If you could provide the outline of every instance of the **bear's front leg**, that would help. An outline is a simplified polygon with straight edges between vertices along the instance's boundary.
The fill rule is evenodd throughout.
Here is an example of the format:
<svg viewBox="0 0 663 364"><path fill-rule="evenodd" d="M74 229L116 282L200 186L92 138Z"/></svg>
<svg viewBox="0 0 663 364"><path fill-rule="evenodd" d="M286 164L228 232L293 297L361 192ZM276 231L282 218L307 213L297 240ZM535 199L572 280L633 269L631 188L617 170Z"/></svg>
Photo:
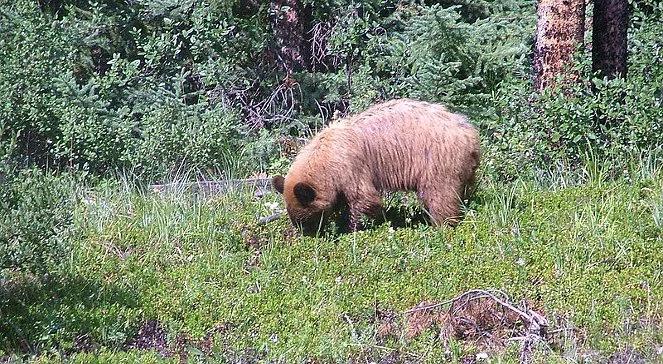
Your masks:
<svg viewBox="0 0 663 364"><path fill-rule="evenodd" d="M348 229L352 232L356 232L362 228L360 221L362 215L366 215L372 218L378 217L382 210L382 203L379 195L371 196L371 199L364 199L354 202L349 201L349 214Z"/></svg>

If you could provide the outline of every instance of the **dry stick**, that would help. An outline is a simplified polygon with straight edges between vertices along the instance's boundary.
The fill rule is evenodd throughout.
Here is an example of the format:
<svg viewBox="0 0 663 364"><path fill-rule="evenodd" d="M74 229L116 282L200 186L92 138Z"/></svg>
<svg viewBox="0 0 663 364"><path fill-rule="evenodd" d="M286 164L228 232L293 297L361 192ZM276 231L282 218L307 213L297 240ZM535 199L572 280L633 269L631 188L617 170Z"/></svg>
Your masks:
<svg viewBox="0 0 663 364"><path fill-rule="evenodd" d="M247 113L247 118L251 126L255 128L268 122L278 122L291 119L294 109L294 102L289 102L296 99L293 89L284 83L280 83L277 87L272 90L271 94L263 98L259 97L259 93L255 83L243 89L232 89L225 93L220 94L224 104L228 104L238 103L242 110ZM301 87L296 83L300 96L302 93ZM250 95L252 89L254 94ZM225 100L230 97L232 100ZM267 115L274 115L270 117Z"/></svg>
<svg viewBox="0 0 663 364"><path fill-rule="evenodd" d="M415 312L423 310L427 310L435 308L455 302L468 295L476 293L483 294L483 296L476 297L472 297L471 300L475 299L484 298L490 297L488 291L482 290L470 290L459 295L454 298L438 303L430 305L422 306L407 310L402 313L407 314ZM506 294L499 291L496 291L504 295L506 298Z"/></svg>
<svg viewBox="0 0 663 364"><path fill-rule="evenodd" d="M527 333L521 347L519 362L522 364L527 364L531 362L532 358L534 344L540 341L543 341L541 337L542 326L547 326L547 321L545 317L527 308L526 303L523 301L523 305L530 316L530 323L527 329Z"/></svg>
<svg viewBox="0 0 663 364"><path fill-rule="evenodd" d="M262 178L253 178L251 179L237 179L213 181L203 181L183 183L175 183L156 185L151 185L150 188L157 192L166 192L170 189L177 187L191 188L196 187L205 193L217 190L222 191L226 191L231 188L245 186L253 186L258 188L270 188L269 183L270 179ZM258 219L258 224L263 225L277 220L283 215L283 211L277 211L272 214Z"/></svg>
<svg viewBox="0 0 663 364"><path fill-rule="evenodd" d="M311 47L312 59L314 60L314 64L322 64L327 53L325 42L331 32L331 25L327 22L319 22L312 27L310 33L312 33L311 40Z"/></svg>
<svg viewBox="0 0 663 364"><path fill-rule="evenodd" d="M358 341L358 336L353 323L347 314L344 314L343 316L344 318L348 323L350 327L351 333L354 340Z"/></svg>
<svg viewBox="0 0 663 364"><path fill-rule="evenodd" d="M565 331L575 331L575 328L573 327L562 327L564 328L560 328L552 330L547 331L548 334L553 334Z"/></svg>
<svg viewBox="0 0 663 364"><path fill-rule="evenodd" d="M262 224L261 225L269 223L279 219L283 214L282 212L277 212L273 214L259 219L258 224Z"/></svg>

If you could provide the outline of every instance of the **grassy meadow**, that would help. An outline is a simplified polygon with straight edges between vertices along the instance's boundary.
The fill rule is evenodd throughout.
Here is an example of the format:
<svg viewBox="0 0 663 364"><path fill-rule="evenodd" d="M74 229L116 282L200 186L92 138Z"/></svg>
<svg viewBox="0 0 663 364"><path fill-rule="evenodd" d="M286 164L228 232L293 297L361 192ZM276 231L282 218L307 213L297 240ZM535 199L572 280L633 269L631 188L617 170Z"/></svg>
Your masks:
<svg viewBox="0 0 663 364"><path fill-rule="evenodd" d="M471 289L497 289L516 303L526 300L549 320L548 337L536 345L533 360L540 363L571 362L620 362L620 357L660 362L663 339L660 320L663 309L663 178L660 160L643 156L620 178L609 178L596 161L575 174L562 168L542 172L532 179L499 184L484 174L475 197L466 204L466 219L456 228L439 228L413 223L395 229L387 222L353 234L328 233L312 238L300 237L285 218L260 226L257 217L269 215L282 203L277 193L256 198L251 190L238 190L207 198L178 189L159 194L125 179L78 190L79 200L74 213L74 247L59 271L43 277L14 273L2 284L2 348L23 347L37 356L17 356L6 350L5 361L34 359L38 362L356 362L467 362L487 353L487 362L518 363L520 342L507 340L498 345L455 337L440 339L440 326L430 322L413 336L406 311L423 302L443 302Z"/></svg>

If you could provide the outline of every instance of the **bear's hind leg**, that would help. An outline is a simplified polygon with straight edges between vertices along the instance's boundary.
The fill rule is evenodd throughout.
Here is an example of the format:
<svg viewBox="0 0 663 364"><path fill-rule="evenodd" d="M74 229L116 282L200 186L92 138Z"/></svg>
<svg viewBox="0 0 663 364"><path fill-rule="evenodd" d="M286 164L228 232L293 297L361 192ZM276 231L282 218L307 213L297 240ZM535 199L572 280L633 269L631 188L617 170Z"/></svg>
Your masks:
<svg viewBox="0 0 663 364"><path fill-rule="evenodd" d="M418 193L419 198L424 205L431 219L433 224L438 226L445 224L452 226L457 225L461 218L460 209L460 204L461 198L457 189L452 186L443 184L435 188L421 188Z"/></svg>

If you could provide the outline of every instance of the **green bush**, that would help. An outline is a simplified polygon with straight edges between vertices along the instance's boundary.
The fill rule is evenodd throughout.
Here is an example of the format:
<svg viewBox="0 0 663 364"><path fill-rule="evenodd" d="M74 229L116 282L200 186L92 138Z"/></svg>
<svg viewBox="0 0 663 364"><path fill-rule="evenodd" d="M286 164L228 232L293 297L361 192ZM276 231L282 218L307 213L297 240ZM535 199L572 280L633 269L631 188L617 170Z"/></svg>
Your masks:
<svg viewBox="0 0 663 364"><path fill-rule="evenodd" d="M533 24L533 16L524 17L515 23L505 19L508 13L491 14L490 18L469 23L464 22L458 7L446 8L432 6L414 10L412 14L399 14L399 21L403 22L404 28L402 32L395 33L390 41L386 58L390 65L389 73L396 76L395 88L387 93L419 99L441 102L452 107L466 111L472 111L489 102L490 95L507 76L524 69L523 55L528 51L523 38L527 35L525 28Z"/></svg>
<svg viewBox="0 0 663 364"><path fill-rule="evenodd" d="M242 141L245 137L242 132L236 115L219 108L204 110L194 106L187 106L174 101L153 108L142 117L140 141L130 155L129 165L155 175L165 166L183 167L187 170L214 171L225 175L250 173L251 161L242 154Z"/></svg>
<svg viewBox="0 0 663 364"><path fill-rule="evenodd" d="M145 2L140 5L65 2L51 14L42 12L34 1L21 0L10 6L3 6L0 11L5 36L0 41L0 119L15 133L18 152L41 165L68 166L103 174L124 168L146 174L148 178L158 178L182 164L196 168L223 167L223 160L240 155L239 148L248 137L236 110L227 100L233 88L241 88L252 79L261 78L248 64L264 45L262 33L247 24L257 16L250 14L243 18L233 18L232 7L204 1L189 2L175 6L167 6L161 1ZM9 144L9 139L1 137L0 144Z"/></svg>
<svg viewBox="0 0 663 364"><path fill-rule="evenodd" d="M51 271L67 254L70 248L69 236L71 232L73 211L75 203L73 178L66 174L58 176L35 169L12 169L7 162L0 165L0 267L40 273Z"/></svg>
<svg viewBox="0 0 663 364"><path fill-rule="evenodd" d="M11 136L16 138L18 152L43 163L57 159L52 148L57 141L59 122L57 115L57 104L59 96L54 89L53 81L67 70L72 68L76 53L74 38L75 34L56 22L50 23L48 17L40 14L35 3L31 10L24 0L10 7L4 5L0 11L0 26L3 36L0 40L0 120L15 133ZM3 136L0 143L5 144L9 141Z"/></svg>
<svg viewBox="0 0 663 364"><path fill-rule="evenodd" d="M308 136L333 117L360 111L377 101L401 96L445 103L451 108L468 114L481 129L485 150L484 165L506 177L523 171L522 165L545 166L563 159L580 160L590 145L593 151L619 159L637 149L648 149L660 144L661 57L661 6L652 2L633 3L629 41L629 72L627 80L593 80L587 51L577 57L582 81L563 92L552 91L541 95L531 92L530 55L535 22L534 1L387 1L309 0L301 2L308 39L315 45L306 68L287 76L280 64L270 5L257 2L193 0L178 3L155 0L136 2L113 2L61 1L42 8L31 0L21 0L0 7L1 26L4 36L0 41L0 119L13 134L0 136L0 149L15 142L16 153L44 166L66 166L102 174L128 169L154 181L183 166L201 170L238 168L237 174L264 168L283 169L276 141L281 137ZM607 125L595 122L598 115L621 121Z"/></svg>

